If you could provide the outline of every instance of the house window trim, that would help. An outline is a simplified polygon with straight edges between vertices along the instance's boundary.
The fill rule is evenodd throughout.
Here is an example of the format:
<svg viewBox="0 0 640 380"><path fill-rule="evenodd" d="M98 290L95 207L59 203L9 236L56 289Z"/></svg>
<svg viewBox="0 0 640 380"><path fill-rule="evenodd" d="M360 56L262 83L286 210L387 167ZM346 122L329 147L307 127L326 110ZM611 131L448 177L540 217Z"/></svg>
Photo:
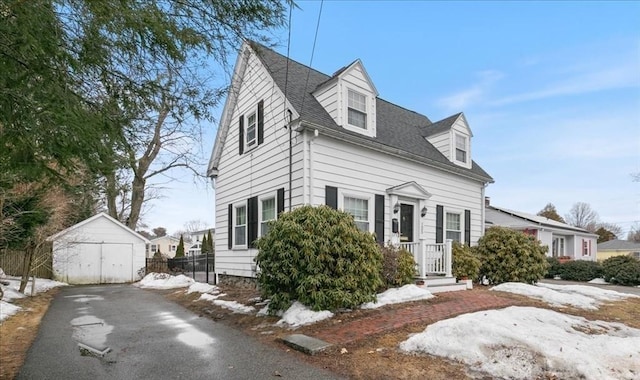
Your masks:
<svg viewBox="0 0 640 380"><path fill-rule="evenodd" d="M343 99L340 101L343 105L342 118L342 126L346 129L353 132L370 137L376 137L375 126L375 97L371 95L370 91L345 82L343 86L343 89L340 93ZM349 90L365 97L365 106L366 128L362 128L354 125L349 124ZM357 111L363 111L355 109Z"/></svg>
<svg viewBox="0 0 640 380"><path fill-rule="evenodd" d="M465 221L464 210L455 208L447 208L445 207L443 211L443 233L445 241L449 239L447 232L450 231L455 231L460 233L460 240L456 240L464 245L465 239L465 229L464 231ZM456 214L460 216L459 225L459 230L450 230L447 225L448 219L448 214ZM454 238L452 241L456 241Z"/></svg>
<svg viewBox="0 0 640 380"><path fill-rule="evenodd" d="M233 233L232 250L245 250L249 248L247 243L248 237L248 206L246 200L233 205L233 213L232 217L233 223ZM244 238L245 244L236 244L237 232L236 228L237 228L236 222L237 210L244 207L245 211Z"/></svg>
<svg viewBox="0 0 640 380"><path fill-rule="evenodd" d="M265 222L262 218L263 218L262 214L263 208L263 200L274 199L274 211L275 217L266 221L277 220L278 218L278 210L277 191L273 191L258 197L258 234L258 238L263 236L262 233L262 223Z"/></svg>
<svg viewBox="0 0 640 380"><path fill-rule="evenodd" d="M553 236L552 239L551 256L554 257L559 257L566 256L567 248L567 241L566 237L562 236ZM558 240L558 245L554 246L556 239ZM554 254L554 249L556 250L555 255Z"/></svg>
<svg viewBox="0 0 640 380"><path fill-rule="evenodd" d="M470 142L469 136L463 134L456 131L454 134L452 152L453 158L455 162L459 164L464 166L468 166L470 161L470 146L469 142ZM462 138L464 142L465 148L463 151L465 155L465 161L459 160L457 155L458 151L458 146L457 142L458 140L458 136Z"/></svg>
<svg viewBox="0 0 640 380"><path fill-rule="evenodd" d="M249 113L244 116L245 120L244 127L244 154L254 149L258 146L258 109L255 105ZM251 145L249 139L248 141L249 135L249 131L250 125L249 120L251 116L254 116L254 121L253 125L254 131L254 136Z"/></svg>
<svg viewBox="0 0 640 380"><path fill-rule="evenodd" d="M368 218L367 217L368 228L367 232L374 233L375 229L375 194L361 192L349 190L344 190L338 189L338 209L344 211L344 198L346 197L367 200Z"/></svg>

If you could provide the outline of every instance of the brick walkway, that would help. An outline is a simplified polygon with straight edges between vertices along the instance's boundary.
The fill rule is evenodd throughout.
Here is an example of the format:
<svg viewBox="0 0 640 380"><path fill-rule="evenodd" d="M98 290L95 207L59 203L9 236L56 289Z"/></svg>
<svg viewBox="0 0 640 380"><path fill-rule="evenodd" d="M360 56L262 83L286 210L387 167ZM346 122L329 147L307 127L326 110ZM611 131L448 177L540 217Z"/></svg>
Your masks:
<svg viewBox="0 0 640 380"><path fill-rule="evenodd" d="M518 304L515 300L498 296L485 291L460 291L454 292L437 294L436 297L446 298L446 300L436 303L415 303L400 309L386 310L382 309L370 316L324 328L324 329L312 335L317 338L333 344L343 344L353 342L369 336L396 329L416 323L427 325L440 320L456 316L461 314L490 309L501 308Z"/></svg>

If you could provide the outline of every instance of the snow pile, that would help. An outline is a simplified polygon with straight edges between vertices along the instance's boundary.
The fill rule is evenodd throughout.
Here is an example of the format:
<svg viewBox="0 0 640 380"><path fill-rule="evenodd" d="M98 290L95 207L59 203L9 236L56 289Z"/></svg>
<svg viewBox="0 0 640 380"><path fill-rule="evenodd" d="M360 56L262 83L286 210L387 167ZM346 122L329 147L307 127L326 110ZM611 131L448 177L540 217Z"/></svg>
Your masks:
<svg viewBox="0 0 640 380"><path fill-rule="evenodd" d="M571 306L589 310L596 310L602 302L615 301L630 297L639 297L634 295L582 285L555 285L539 283L536 286L522 283L510 283L499 284L491 289L493 291L503 291L527 296L541 300L557 307Z"/></svg>
<svg viewBox="0 0 640 380"><path fill-rule="evenodd" d="M204 300L205 301L212 301L224 296L226 296L226 294L225 293L221 293L217 292L219 293L213 294L205 293L201 294L200 298L196 301Z"/></svg>
<svg viewBox="0 0 640 380"><path fill-rule="evenodd" d="M607 282L602 278L596 278L589 281L588 282L588 283L595 284L601 284L606 285L611 283Z"/></svg>
<svg viewBox="0 0 640 380"><path fill-rule="evenodd" d="M254 312L255 308L251 306L247 306L236 301L230 301L214 299L212 302L215 305L231 310L236 313L248 314Z"/></svg>
<svg viewBox="0 0 640 380"><path fill-rule="evenodd" d="M191 284L185 293L189 294L194 292L205 293L215 294L220 293L219 289L217 286L211 285L204 283L196 282L192 284Z"/></svg>
<svg viewBox="0 0 640 380"><path fill-rule="evenodd" d="M140 281L134 284L136 286L147 289L172 289L176 288L189 287L196 282L192 279L183 275L173 276L169 274L165 273L149 273Z"/></svg>
<svg viewBox="0 0 640 380"><path fill-rule="evenodd" d="M325 310L316 312L311 310L300 302L295 301L289 309L284 312L281 319L276 324L280 326L287 325L291 327L297 327L312 324L335 316L332 312Z"/></svg>
<svg viewBox="0 0 640 380"><path fill-rule="evenodd" d="M48 279L36 278L35 281L35 287L32 294L33 278L30 278L25 289L25 294L20 293L18 290L20 285L21 277L7 276L1 279L10 283L6 286L2 285L4 293L2 300L0 303L0 322L12 315L17 313L21 308L10 303L14 300L26 297L26 295L34 295L44 292L56 287L65 286L69 284Z"/></svg>
<svg viewBox="0 0 640 380"><path fill-rule="evenodd" d="M555 311L529 307L509 307L504 309L483 311L461 315L455 318L440 321L428 326L423 333L414 335L400 344L400 349L406 352L427 353L463 362L473 370L489 373L492 377L522 379L542 378L545 373L553 373L559 378L610 379L636 379L640 371L640 330L622 324L588 320L584 318L566 315Z"/></svg>
<svg viewBox="0 0 640 380"><path fill-rule="evenodd" d="M377 301L366 303L361 306L362 309L375 309L386 305L420 300L429 299L434 297L431 292L426 289L417 286L413 284L409 284L399 288L393 288L389 289L384 292L377 295Z"/></svg>

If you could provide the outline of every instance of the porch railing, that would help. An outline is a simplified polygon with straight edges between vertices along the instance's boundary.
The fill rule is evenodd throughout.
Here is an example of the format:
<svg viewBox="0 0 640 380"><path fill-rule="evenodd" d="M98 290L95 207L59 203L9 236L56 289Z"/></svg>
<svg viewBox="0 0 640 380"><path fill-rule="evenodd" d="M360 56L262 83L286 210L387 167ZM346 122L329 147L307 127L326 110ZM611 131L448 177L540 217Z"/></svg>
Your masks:
<svg viewBox="0 0 640 380"><path fill-rule="evenodd" d="M452 259L451 240L446 240L446 243L428 244L423 242L405 243L400 243L400 247L412 253L417 264L418 278L425 278L429 275L444 275L448 277L452 276Z"/></svg>

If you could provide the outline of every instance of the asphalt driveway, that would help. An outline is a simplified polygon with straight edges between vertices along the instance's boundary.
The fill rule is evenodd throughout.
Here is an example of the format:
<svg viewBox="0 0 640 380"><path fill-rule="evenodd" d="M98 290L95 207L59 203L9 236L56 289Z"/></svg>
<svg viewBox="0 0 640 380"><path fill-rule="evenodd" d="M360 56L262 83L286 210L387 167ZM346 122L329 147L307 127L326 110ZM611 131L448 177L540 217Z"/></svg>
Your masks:
<svg viewBox="0 0 640 380"><path fill-rule="evenodd" d="M264 345L238 331L204 317L200 317L155 293L127 285L65 287L57 294L43 320L35 341L17 378L22 379L254 379L274 378L295 379L334 379L338 377L330 373L305 364L281 350Z"/></svg>

